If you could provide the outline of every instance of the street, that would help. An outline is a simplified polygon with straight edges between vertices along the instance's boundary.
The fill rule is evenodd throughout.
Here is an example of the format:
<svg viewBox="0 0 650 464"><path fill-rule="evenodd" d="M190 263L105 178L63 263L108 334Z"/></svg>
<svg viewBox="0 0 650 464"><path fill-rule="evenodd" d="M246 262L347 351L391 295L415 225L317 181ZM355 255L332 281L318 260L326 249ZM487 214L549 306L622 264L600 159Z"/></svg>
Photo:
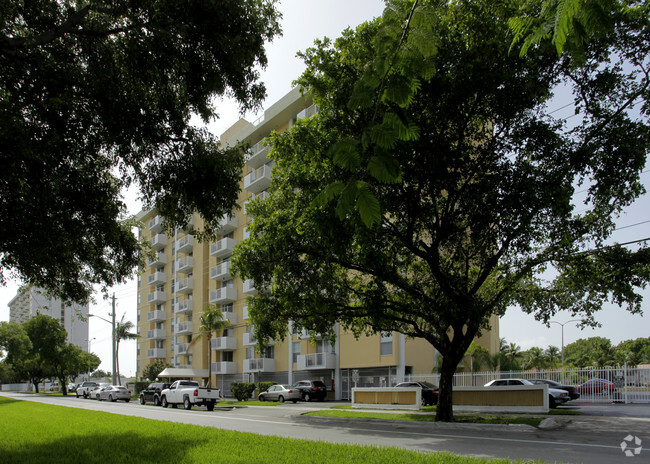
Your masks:
<svg viewBox="0 0 650 464"><path fill-rule="evenodd" d="M650 449L650 405L577 405L570 408L582 412L582 416L554 416L562 423L559 429L543 430L523 425L496 425L456 424L392 421L375 421L355 419L338 419L301 416L306 412L331 407L333 402L287 404L280 406L251 406L244 408L226 408L208 412L202 408L190 410L157 407L150 405L143 406L133 401L112 403L66 397L2 392L2 396L38 402L197 425L276 436L341 443L396 447L427 452L448 451L460 454L493 458L500 457L514 459L540 459L550 462L589 463L648 462L649 449L642 450L640 454L627 457L620 447L627 436L638 437ZM626 448L632 449L637 446L631 443Z"/></svg>

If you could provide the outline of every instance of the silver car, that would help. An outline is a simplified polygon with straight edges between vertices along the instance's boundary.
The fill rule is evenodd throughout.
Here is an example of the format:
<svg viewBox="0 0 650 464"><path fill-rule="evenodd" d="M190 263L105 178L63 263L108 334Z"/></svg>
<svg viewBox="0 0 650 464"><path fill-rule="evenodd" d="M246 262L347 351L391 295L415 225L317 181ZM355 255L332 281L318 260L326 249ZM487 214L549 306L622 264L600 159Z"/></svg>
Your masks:
<svg viewBox="0 0 650 464"><path fill-rule="evenodd" d="M107 400L113 402L119 400L124 400L125 402L129 402L131 398L131 392L123 386L115 385L110 385L100 389L97 395L97 400Z"/></svg>
<svg viewBox="0 0 650 464"><path fill-rule="evenodd" d="M277 384L270 387L267 391L260 393L258 397L259 401L273 401L286 402L284 401L289 400L295 403L301 399L301 391L289 385Z"/></svg>

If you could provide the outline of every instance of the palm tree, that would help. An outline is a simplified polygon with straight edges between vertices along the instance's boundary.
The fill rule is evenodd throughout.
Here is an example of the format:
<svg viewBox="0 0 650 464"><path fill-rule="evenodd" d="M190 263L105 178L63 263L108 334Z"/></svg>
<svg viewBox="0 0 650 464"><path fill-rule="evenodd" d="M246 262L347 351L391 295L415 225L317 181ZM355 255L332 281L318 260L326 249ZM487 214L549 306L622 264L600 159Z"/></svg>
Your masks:
<svg viewBox="0 0 650 464"><path fill-rule="evenodd" d="M200 317L200 323L199 334L189 343L188 348L194 345L204 335L206 335L208 342L208 378L207 387L210 387L211 383L211 354L212 350L210 345L210 341L213 333L216 333L221 331L231 323L228 320L224 319L222 312L212 305L209 305L203 312Z"/></svg>
<svg viewBox="0 0 650 464"><path fill-rule="evenodd" d="M546 357L552 367L556 367L557 364L560 359L560 355L561 353L559 348L555 346L549 346L546 351Z"/></svg>
<svg viewBox="0 0 650 464"><path fill-rule="evenodd" d="M122 315L121 321L116 324L115 329L115 342L116 370L118 385L121 385L121 379L119 367L119 345L121 340L133 340L139 338L138 334L130 331L134 328L134 324L130 321L125 321L125 314Z"/></svg>

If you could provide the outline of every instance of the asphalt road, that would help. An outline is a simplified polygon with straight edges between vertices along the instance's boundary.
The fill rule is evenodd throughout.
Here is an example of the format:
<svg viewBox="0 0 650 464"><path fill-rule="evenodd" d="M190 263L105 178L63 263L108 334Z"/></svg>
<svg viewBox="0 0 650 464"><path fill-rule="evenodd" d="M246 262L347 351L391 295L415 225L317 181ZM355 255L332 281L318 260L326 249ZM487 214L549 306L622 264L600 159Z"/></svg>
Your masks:
<svg viewBox="0 0 650 464"><path fill-rule="evenodd" d="M264 406L207 411L202 408L190 410L154 407L150 405L142 406L137 403L111 403L67 397L4 393L0 395L13 398L161 420L269 435L331 442L396 447L427 452L448 451L460 454L494 458L498 457L527 460L541 459L550 462L585 463L650 463L650 404L634 405L575 405L570 408L583 412L582 416L555 416L560 423L558 429L544 430L522 425L487 425L430 423L395 421L370 421L354 419L333 419L302 416L304 412L330 407L333 403L301 403L270 407ZM621 443L630 435L641 439L646 448L640 454L627 457L621 449ZM637 446L630 442L626 449L632 449Z"/></svg>

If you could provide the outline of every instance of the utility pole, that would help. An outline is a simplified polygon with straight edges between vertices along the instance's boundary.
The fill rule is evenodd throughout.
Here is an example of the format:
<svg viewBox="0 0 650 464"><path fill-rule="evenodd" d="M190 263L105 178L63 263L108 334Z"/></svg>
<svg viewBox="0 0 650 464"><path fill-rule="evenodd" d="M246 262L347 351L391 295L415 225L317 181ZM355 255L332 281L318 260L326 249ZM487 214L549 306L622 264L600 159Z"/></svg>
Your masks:
<svg viewBox="0 0 650 464"><path fill-rule="evenodd" d="M117 371L116 348L116 321L115 310L116 304L115 293L113 293L112 300L112 361L112 384L117 386L117 374L116 369Z"/></svg>

